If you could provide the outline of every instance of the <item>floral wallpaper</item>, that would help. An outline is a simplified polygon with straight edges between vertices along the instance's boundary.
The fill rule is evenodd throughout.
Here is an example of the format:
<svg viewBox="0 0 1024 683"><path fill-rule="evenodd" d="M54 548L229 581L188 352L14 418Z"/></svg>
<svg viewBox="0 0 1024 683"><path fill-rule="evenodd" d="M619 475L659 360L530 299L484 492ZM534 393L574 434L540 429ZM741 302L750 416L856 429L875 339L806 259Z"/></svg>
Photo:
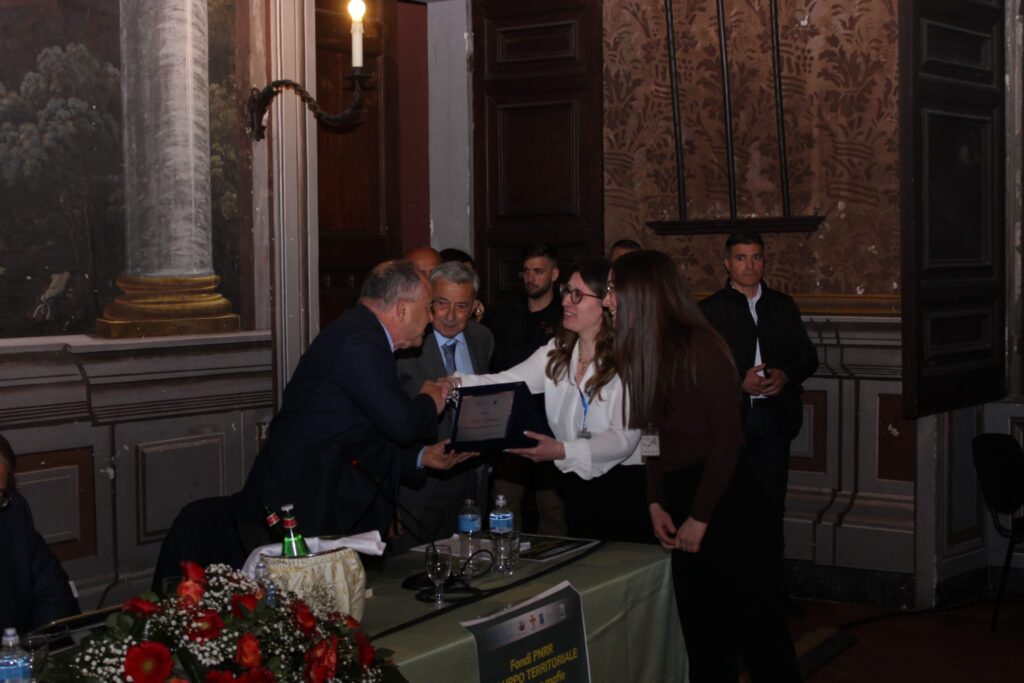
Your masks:
<svg viewBox="0 0 1024 683"><path fill-rule="evenodd" d="M778 0L782 81L791 212L796 215L821 214L826 218L816 233L767 234L768 282L784 291L818 297L833 295L899 295L898 116L898 32L896 0ZM647 0L604 0L604 87L605 233L607 243L627 237L670 253L681 262L696 292L712 292L724 283L721 253L725 235L658 237L645 226L647 221L679 219L664 3ZM724 0L738 217L782 215L768 0ZM673 0L673 10L684 155L683 161L688 219L729 217L726 140L716 3L705 0Z"/></svg>

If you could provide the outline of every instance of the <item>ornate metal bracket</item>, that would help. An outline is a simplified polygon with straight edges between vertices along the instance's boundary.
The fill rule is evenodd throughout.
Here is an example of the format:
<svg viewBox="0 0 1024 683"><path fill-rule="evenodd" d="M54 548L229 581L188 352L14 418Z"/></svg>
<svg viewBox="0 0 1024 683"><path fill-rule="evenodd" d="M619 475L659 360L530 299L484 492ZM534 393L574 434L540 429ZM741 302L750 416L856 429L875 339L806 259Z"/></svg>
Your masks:
<svg viewBox="0 0 1024 683"><path fill-rule="evenodd" d="M351 103L345 111L336 114L326 113L313 97L301 84L291 80L279 80L273 81L263 89L253 88L246 103L246 131L254 142L265 138L266 128L264 122L271 104L275 97L286 89L293 90L306 105L320 125L345 132L351 131L361 123L360 117L363 109L363 85L370 78L369 74L364 74L362 67L354 67L351 73L344 78L353 83L353 95Z"/></svg>

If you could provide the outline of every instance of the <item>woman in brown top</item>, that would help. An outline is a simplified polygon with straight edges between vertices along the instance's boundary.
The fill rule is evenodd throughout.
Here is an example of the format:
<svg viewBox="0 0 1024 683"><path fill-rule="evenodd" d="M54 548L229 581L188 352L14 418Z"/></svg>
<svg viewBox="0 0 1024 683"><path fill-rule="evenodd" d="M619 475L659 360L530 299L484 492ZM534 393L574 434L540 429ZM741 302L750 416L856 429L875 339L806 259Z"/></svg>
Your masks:
<svg viewBox="0 0 1024 683"><path fill-rule="evenodd" d="M653 531L663 547L672 551L672 566L677 606L690 661L691 682L738 680L737 651L742 654L753 681L791 681L800 679L792 644L778 602L766 515L757 506L759 500L736 468L743 444L739 378L727 345L709 325L687 293L687 286L671 258L658 251L636 251L620 257L613 265L604 302L615 322L615 363L626 391L629 408L628 426L658 433L658 456L646 459L648 502Z"/></svg>

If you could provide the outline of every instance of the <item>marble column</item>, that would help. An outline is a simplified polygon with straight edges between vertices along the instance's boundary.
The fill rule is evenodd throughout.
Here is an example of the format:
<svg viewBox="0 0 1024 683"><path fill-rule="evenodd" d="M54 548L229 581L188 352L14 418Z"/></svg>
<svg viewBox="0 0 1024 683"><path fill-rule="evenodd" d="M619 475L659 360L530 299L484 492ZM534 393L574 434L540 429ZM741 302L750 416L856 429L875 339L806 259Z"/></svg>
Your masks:
<svg viewBox="0 0 1024 683"><path fill-rule="evenodd" d="M122 292L97 321L97 334L106 337L134 337L238 331L239 317L231 313L231 303L216 291L220 278L213 272L212 249L207 37L207 0L161 0L157 2L121 0L120 36L122 69L122 110L125 168L126 270L116 281Z"/></svg>

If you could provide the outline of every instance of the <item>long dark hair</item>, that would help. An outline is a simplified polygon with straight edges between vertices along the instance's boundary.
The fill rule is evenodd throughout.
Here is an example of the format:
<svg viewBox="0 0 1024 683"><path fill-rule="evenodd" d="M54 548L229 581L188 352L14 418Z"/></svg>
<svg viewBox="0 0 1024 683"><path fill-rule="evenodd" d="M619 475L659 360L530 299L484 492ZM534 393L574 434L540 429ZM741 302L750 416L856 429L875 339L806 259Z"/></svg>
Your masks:
<svg viewBox="0 0 1024 683"><path fill-rule="evenodd" d="M629 427L644 429L655 419L657 406L671 395L670 389L680 363L696 385L695 369L692 363L691 344L693 333L699 331L710 335L725 356L733 364L731 352L723 339L714 331L690 296L687 285L676 264L664 253L651 250L640 250L625 254L616 260L612 269L617 308L614 341L615 362L629 399Z"/></svg>
<svg viewBox="0 0 1024 683"><path fill-rule="evenodd" d="M615 374L613 339L613 332L608 312L604 311L601 325L595 340L594 373L584 388L588 394L599 396L600 389L612 380ZM560 326L555 336L555 346L549 354L545 373L554 383L569 375L572 352L578 338L577 334ZM585 261L572 271L578 273L585 284L595 295L604 298L606 291L607 278L610 266L607 260L602 258Z"/></svg>

